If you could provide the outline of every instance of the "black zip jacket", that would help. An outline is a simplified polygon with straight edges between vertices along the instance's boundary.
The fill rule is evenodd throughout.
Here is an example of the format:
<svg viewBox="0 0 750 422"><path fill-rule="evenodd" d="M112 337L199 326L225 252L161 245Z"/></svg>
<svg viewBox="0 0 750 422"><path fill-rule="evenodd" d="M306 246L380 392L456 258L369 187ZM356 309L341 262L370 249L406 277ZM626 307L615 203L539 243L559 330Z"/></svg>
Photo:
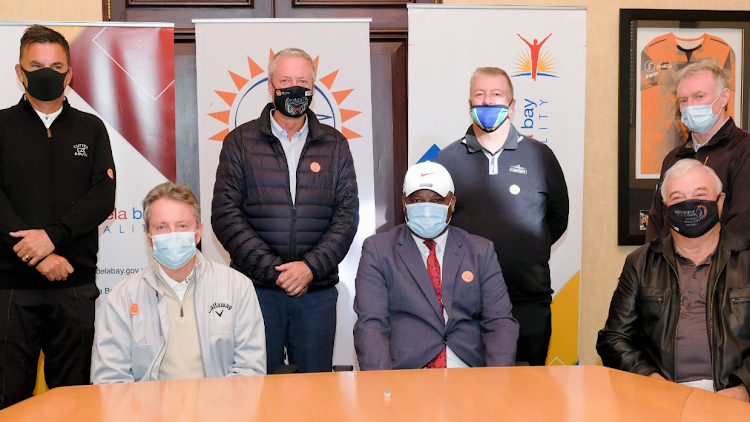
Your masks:
<svg viewBox="0 0 750 422"><path fill-rule="evenodd" d="M655 192L649 215L646 237L646 243L659 237L667 236L670 231L667 219L666 208L661 195L660 188L665 172L678 161L685 158L691 158L696 159L712 168L717 174L723 185L723 190L726 194L722 215L722 225L750 238L750 133L737 127L731 117L714 136L695 153L692 139L671 151L665 158L663 162L661 176L658 187Z"/></svg>
<svg viewBox="0 0 750 422"><path fill-rule="evenodd" d="M357 230L359 218L359 202L353 159L346 138L332 127L320 123L308 108L307 117L309 132L302 151L297 170L296 200L294 205L291 198L288 166L282 146L271 130L270 114L273 104L268 104L259 118L241 125L228 134L224 140L217 171L212 207L212 226L217 237L231 257L231 266L250 277L257 288L281 290L275 283L280 273L274 267L291 261L304 261L314 275L307 291L318 291L332 287L338 282L338 266L348 251Z"/></svg>
<svg viewBox="0 0 750 422"><path fill-rule="evenodd" d="M610 367L643 375L658 372L668 380L675 381L676 332L679 321L681 296L678 281L678 273L672 237L670 235L641 247L628 256L612 300L606 325L599 333L596 347L604 365ZM711 356L714 387L716 391L740 385L750 390L750 239L722 227L719 241L709 273L706 306L706 319Z"/></svg>
<svg viewBox="0 0 750 422"><path fill-rule="evenodd" d="M98 242L98 227L114 210L115 190L115 171L108 134L102 121L95 116L72 108L65 99L62 111L48 130L28 101L23 97L17 105L0 111L0 289L31 289L73 287L95 282ZM44 229L55 246L55 253L67 259L75 271L64 281L49 281L36 270L17 257L12 248L20 239L12 238L8 233L27 229Z"/></svg>

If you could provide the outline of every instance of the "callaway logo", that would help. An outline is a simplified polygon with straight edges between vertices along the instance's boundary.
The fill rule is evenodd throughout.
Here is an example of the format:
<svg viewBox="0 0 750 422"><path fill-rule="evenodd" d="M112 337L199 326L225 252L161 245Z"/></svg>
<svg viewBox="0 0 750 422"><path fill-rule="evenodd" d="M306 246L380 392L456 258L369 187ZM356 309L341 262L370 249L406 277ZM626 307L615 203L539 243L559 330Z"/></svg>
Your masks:
<svg viewBox="0 0 750 422"><path fill-rule="evenodd" d="M86 151L89 147L85 144L77 144L72 147L75 149L74 156L88 157Z"/></svg>
<svg viewBox="0 0 750 422"><path fill-rule="evenodd" d="M217 311L215 313L220 317L223 315L224 310L219 311L218 308L224 308L227 310L231 310L232 306L228 304L224 303L214 303L210 306L209 313L210 313L215 310Z"/></svg>
<svg viewBox="0 0 750 422"><path fill-rule="evenodd" d="M509 170L511 172L522 174L527 174L527 169L519 165L515 165L510 167Z"/></svg>

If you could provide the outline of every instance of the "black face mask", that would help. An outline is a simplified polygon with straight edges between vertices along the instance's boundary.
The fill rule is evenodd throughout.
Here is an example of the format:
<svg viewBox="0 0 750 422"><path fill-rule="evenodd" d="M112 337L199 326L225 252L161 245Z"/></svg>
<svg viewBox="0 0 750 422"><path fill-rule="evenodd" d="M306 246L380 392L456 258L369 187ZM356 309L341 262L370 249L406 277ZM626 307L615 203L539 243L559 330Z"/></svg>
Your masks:
<svg viewBox="0 0 750 422"><path fill-rule="evenodd" d="M27 80L27 84L26 89L31 97L41 101L50 101L58 99L63 95L65 88L65 79L68 72L64 73L60 73L50 68L44 68L29 72L22 68Z"/></svg>
<svg viewBox="0 0 750 422"><path fill-rule="evenodd" d="M677 233L688 238L697 238L709 232L720 220L718 209L718 198L716 201L693 199L684 201L671 205L667 209L669 225Z"/></svg>
<svg viewBox="0 0 750 422"><path fill-rule="evenodd" d="M311 89L299 86L293 86L295 87L283 88L274 88L274 105L277 110L287 117L296 118L303 116L311 104L313 93Z"/></svg>

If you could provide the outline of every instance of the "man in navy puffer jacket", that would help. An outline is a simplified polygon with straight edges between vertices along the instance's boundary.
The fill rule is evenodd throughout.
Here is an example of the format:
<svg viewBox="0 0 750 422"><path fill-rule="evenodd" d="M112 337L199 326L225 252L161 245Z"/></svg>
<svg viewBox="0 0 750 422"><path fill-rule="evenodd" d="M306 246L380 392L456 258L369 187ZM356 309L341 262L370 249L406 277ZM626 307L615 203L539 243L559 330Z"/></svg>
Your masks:
<svg viewBox="0 0 750 422"><path fill-rule="evenodd" d="M313 61L304 51L292 48L278 52L269 62L269 93L274 102L266 106L259 118L237 127L225 137L217 172L212 207L212 226L219 240L230 254L232 267L246 274L254 282L265 323L268 373L273 373L278 366L283 364L286 350L290 364L297 365L301 372L326 372L331 370L336 321L338 265L346 255L357 230L359 201L353 160L346 138L334 128L321 124L309 108L314 90L315 68Z"/></svg>

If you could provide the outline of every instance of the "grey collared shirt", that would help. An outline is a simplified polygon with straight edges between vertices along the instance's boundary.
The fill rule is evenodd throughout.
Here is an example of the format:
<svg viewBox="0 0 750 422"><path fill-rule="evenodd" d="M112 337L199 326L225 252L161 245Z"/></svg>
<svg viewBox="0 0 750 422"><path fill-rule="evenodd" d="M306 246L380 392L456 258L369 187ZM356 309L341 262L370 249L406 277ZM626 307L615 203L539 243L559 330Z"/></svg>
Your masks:
<svg viewBox="0 0 750 422"><path fill-rule="evenodd" d="M676 382L682 382L708 379L712 379L711 356L706 320L707 300L707 284L712 261L713 253L696 265L692 260L675 253L676 260L679 277L679 285L681 296L680 316L676 334L676 351L675 374Z"/></svg>
<svg viewBox="0 0 750 422"><path fill-rule="evenodd" d="M291 141L289 140L288 133L277 123L273 117L275 108L270 111L271 128L273 135L278 138L284 151L288 166L291 198L294 205L296 194L296 173L303 147L309 132L308 122L304 116L305 122L301 129L293 135Z"/></svg>

